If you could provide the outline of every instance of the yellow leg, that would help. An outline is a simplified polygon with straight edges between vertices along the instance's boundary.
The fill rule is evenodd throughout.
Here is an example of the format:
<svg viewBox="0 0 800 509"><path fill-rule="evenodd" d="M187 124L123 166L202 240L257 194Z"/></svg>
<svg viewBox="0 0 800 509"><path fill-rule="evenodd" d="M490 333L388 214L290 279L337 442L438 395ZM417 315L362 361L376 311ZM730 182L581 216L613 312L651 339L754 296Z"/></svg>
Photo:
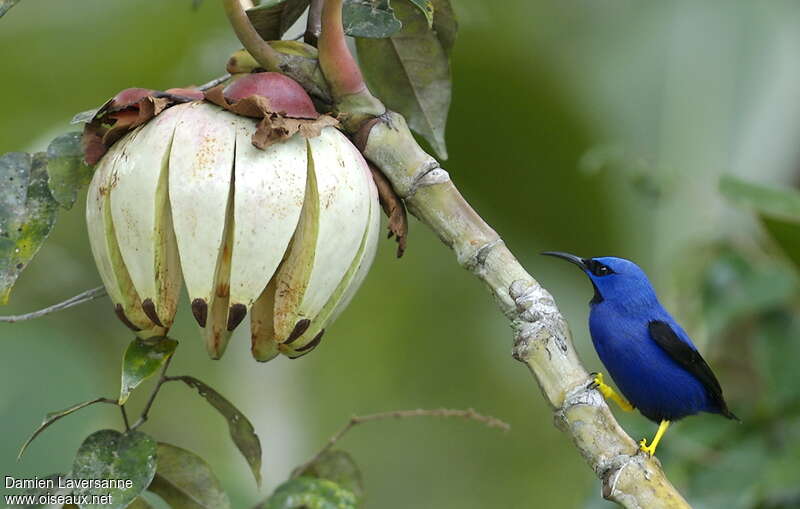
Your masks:
<svg viewBox="0 0 800 509"><path fill-rule="evenodd" d="M646 439L642 439L639 444L640 446L640 450L651 456L655 455L656 448L666 431L670 424L670 421L666 420L662 420L660 424L655 436L650 446L646 446Z"/></svg>
<svg viewBox="0 0 800 509"><path fill-rule="evenodd" d="M596 373L592 383L593 388L595 388L602 394L605 399L610 399L617 403L618 406L625 411L633 411L634 407L623 397L616 392L612 387L604 383L603 374L601 373Z"/></svg>

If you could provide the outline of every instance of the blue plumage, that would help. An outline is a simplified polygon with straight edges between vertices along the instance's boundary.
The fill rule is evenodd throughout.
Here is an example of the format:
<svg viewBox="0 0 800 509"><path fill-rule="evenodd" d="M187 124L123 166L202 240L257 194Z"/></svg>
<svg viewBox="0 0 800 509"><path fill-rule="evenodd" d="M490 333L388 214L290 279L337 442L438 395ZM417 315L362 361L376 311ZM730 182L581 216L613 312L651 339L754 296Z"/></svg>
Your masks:
<svg viewBox="0 0 800 509"><path fill-rule="evenodd" d="M676 420L700 412L716 413L735 419L724 401L720 385L686 333L661 305L645 273L631 261L614 257L605 257L586 259L564 253L543 253L565 259L581 267L590 279L595 289L595 295L590 304L589 328L598 356L622 393L644 416L656 422Z"/></svg>

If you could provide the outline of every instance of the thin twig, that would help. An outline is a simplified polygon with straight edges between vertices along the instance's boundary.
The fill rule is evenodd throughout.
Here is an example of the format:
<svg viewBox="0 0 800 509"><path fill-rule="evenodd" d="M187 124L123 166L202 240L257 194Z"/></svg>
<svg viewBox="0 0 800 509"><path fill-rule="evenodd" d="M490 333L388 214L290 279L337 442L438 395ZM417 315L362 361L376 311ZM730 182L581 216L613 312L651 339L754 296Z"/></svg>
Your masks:
<svg viewBox="0 0 800 509"><path fill-rule="evenodd" d="M265 41L261 37L255 29L247 16L243 7L239 0L222 0L223 6L230 23L239 40L253 57L265 70L270 71L280 72L280 54L275 50Z"/></svg>
<svg viewBox="0 0 800 509"><path fill-rule="evenodd" d="M149 412L161 387L165 382L172 381L174 378L166 376L166 372L172 360L172 356L169 356L165 362L161 372L161 375L156 385L151 393L147 402L139 418L130 428L131 430L135 430L147 421Z"/></svg>
<svg viewBox="0 0 800 509"><path fill-rule="evenodd" d="M24 443L21 447L17 457L17 462L21 459L30 444L46 429L54 423L63 418L77 411L94 404L99 403L118 405L118 401L114 399L101 397L93 400L74 405L69 408L59 412L55 412L47 415L42 423Z"/></svg>
<svg viewBox="0 0 800 509"><path fill-rule="evenodd" d="M124 403L123 405L119 405L126 431L130 431L131 429L128 418L126 409Z"/></svg>
<svg viewBox="0 0 800 509"><path fill-rule="evenodd" d="M321 17L324 0L311 0L311 2L308 13L306 29L303 37L305 42L316 47L321 30Z"/></svg>
<svg viewBox="0 0 800 509"><path fill-rule="evenodd" d="M105 288L101 286L96 288L88 290L61 302L40 310L20 315L0 316L0 322L11 323L33 319L58 311L79 305L83 303L88 302L107 295Z"/></svg>
<svg viewBox="0 0 800 509"><path fill-rule="evenodd" d="M231 74L227 73L224 75L216 78L208 82L197 87L196 86L197 90L202 91L208 90L215 87L231 78Z"/></svg>
<svg viewBox="0 0 800 509"><path fill-rule="evenodd" d="M480 414L471 408L465 410L440 408L438 409L424 409L392 411L352 417L340 430L330 437L326 444L309 460L294 469L290 477L294 478L298 476L327 452L353 428L358 425L368 422L392 419L400 419L420 417L435 417L458 418L480 422L491 428L497 428L507 432L511 429L509 424L492 416L487 416Z"/></svg>

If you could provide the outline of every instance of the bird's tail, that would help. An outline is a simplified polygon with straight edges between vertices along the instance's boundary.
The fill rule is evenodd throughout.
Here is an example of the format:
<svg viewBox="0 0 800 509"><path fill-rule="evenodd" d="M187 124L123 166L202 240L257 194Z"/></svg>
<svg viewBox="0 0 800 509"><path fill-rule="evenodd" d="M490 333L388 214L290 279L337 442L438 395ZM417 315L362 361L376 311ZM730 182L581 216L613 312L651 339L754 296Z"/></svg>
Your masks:
<svg viewBox="0 0 800 509"><path fill-rule="evenodd" d="M720 414L729 419L734 420L741 423L742 422L740 418L739 418L728 409L726 405L721 409Z"/></svg>

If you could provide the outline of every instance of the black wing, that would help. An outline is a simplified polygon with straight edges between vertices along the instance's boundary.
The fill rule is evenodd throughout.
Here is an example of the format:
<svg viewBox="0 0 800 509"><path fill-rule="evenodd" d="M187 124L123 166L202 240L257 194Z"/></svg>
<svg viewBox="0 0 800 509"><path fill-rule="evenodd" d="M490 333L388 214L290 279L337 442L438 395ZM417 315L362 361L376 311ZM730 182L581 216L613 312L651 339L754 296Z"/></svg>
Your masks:
<svg viewBox="0 0 800 509"><path fill-rule="evenodd" d="M651 337L667 354L687 371L696 377L706 389L720 409L722 415L730 419L739 420L728 408L722 394L722 389L716 377L706 362L697 351L681 340L667 322L655 320L649 322L648 326Z"/></svg>

